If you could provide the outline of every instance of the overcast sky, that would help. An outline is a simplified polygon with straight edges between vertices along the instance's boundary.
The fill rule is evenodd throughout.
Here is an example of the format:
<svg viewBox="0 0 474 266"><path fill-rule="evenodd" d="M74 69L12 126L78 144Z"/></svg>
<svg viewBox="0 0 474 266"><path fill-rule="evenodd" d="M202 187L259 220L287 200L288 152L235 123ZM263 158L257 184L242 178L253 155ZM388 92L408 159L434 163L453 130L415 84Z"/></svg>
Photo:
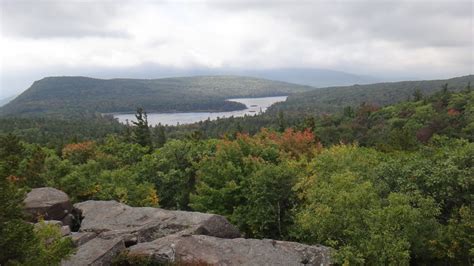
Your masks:
<svg viewBox="0 0 474 266"><path fill-rule="evenodd" d="M474 60L473 1L444 0L424 1L388 1L384 0L362 1L299 1L295 0L277 1L245 1L239 0L199 1L82 1L0 0L1 5L0 78L0 98L18 93L27 88L33 81L45 76L69 75L126 76L127 69L141 69L145 66L185 69L202 68L251 68L255 69L296 67L301 68L323 68L375 76L402 76L422 78L443 78L473 73Z"/></svg>

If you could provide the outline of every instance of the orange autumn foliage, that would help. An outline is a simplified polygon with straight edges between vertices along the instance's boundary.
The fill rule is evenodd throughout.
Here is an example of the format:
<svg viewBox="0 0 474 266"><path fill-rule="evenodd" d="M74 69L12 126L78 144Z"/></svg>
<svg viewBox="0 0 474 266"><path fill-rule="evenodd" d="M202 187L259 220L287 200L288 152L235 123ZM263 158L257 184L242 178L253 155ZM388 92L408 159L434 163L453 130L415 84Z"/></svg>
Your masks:
<svg viewBox="0 0 474 266"><path fill-rule="evenodd" d="M252 137L247 134L237 134L237 140L242 141L253 144L258 146L263 145L273 145L278 146L279 149L289 154L293 157L298 157L302 155L307 155L311 156L320 151L322 148L321 144L317 141L314 135L309 128L303 131L297 131L291 128L288 128L282 133L266 130L268 129L262 129L260 133L253 137Z"/></svg>
<svg viewBox="0 0 474 266"><path fill-rule="evenodd" d="M69 144L64 147L62 151L62 155L64 159L68 159L74 163L85 163L88 159L93 158L96 152L95 145L95 143L91 141L85 141L87 142L75 143Z"/></svg>

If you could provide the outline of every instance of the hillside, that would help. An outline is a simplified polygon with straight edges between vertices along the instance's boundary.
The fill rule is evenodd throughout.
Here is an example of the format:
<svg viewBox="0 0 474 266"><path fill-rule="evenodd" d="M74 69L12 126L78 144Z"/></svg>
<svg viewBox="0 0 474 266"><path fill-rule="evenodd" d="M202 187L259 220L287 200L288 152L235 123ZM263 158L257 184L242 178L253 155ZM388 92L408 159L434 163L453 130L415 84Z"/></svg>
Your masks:
<svg viewBox="0 0 474 266"><path fill-rule="evenodd" d="M289 96L286 102L278 103L269 109L269 113L275 113L282 111L289 115L294 114L298 115L305 114L316 114L339 111L346 106L356 106L362 103L368 103L383 106L399 102L410 98L417 89L424 95L430 95L440 90L443 85L447 83L450 90L457 91L466 87L469 82L474 83L474 75L458 77L442 80L408 81L383 83L364 85L358 85L339 87L332 87L322 88Z"/></svg>
<svg viewBox="0 0 474 266"><path fill-rule="evenodd" d="M5 105L16 97L17 96L10 96L8 97L7 97L0 99L0 107Z"/></svg>
<svg viewBox="0 0 474 266"><path fill-rule="evenodd" d="M7 115L60 114L66 116L97 112L105 113L112 112L134 112L139 105L149 112L196 111L226 111L244 109L243 105L238 103L224 101L228 98L276 96L311 90L312 87L249 77L229 76L200 76L196 77L184 77L147 80L141 79L113 79L107 80L82 77L50 77L34 82L31 87L15 99L0 109L0 114Z"/></svg>

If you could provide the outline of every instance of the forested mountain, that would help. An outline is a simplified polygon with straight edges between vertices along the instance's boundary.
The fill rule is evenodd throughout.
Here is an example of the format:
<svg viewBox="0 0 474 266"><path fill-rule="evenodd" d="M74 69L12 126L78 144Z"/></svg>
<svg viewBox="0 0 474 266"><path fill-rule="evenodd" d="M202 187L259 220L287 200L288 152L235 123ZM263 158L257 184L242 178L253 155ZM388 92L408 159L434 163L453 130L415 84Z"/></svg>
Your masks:
<svg viewBox="0 0 474 266"><path fill-rule="evenodd" d="M470 83L474 83L474 75L469 75L450 79L440 80L409 81L381 83L365 85L356 85L341 87L332 87L322 88L289 96L286 102L279 103L271 107L268 111L276 113L282 111L289 115L293 114L297 115L302 114L316 114L329 113L341 110L346 106L350 106L354 107L364 103L380 106L391 104L410 99L417 93L424 95L430 95L441 89L446 83L449 90L456 91L463 89Z"/></svg>
<svg viewBox="0 0 474 266"><path fill-rule="evenodd" d="M35 82L30 88L8 104L0 109L0 114L17 115L31 115L40 114L74 116L97 112L105 113L110 112L133 112L138 107L142 107L149 112L194 111L226 111L242 109L246 107L240 103L224 101L225 99L239 97L255 97L288 95L292 93L312 90L312 87L249 77L229 76L199 76L197 77L185 77L148 80L128 79L115 79L105 80L82 77L49 77Z"/></svg>
<svg viewBox="0 0 474 266"><path fill-rule="evenodd" d="M449 134L449 136L474 140L474 95L469 86L464 87L460 93L450 89L448 84L447 90L440 88L434 94L425 96L420 94L408 101L403 101L399 103L382 107L367 103L362 103L354 107L349 106L337 108L332 113L314 114L298 110L294 113L287 113L283 111L266 113L262 115L221 119L214 121L205 121L194 124L167 128L168 136L179 137L196 131L207 137L231 136L240 132L255 134L263 127L281 131L285 128L292 127L301 129L311 128L323 144L335 144L341 141L348 142L356 142L365 146L370 145L374 146L381 145L396 147L404 146L405 150L415 144L420 140L425 141L435 134ZM411 140L407 143L399 143L400 139L406 141Z"/></svg>

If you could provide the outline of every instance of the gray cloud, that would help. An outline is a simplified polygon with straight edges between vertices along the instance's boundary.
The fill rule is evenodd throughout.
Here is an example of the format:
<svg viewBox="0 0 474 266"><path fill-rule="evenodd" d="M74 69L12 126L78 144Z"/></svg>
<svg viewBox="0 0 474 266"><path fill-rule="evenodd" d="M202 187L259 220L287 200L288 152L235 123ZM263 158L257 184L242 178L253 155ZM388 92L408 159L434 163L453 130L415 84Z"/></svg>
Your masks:
<svg viewBox="0 0 474 266"><path fill-rule="evenodd" d="M118 15L118 8L120 5L120 1L114 2L110 1L106 2L92 1L47 1L41 0L21 1L8 1L0 1L2 34L9 36L16 36L28 38L80 37L87 37L91 36L102 37L126 37L127 33L118 29L112 29L108 27L108 21Z"/></svg>
<svg viewBox="0 0 474 266"><path fill-rule="evenodd" d="M393 41L409 46L472 46L473 22L473 2L464 0L458 1L420 1L416 0L408 1L389 0L351 1L232 1L212 1L208 4L230 13L238 11L244 12L257 10L265 14L294 23L302 27L311 38L339 42L356 42L372 40Z"/></svg>
<svg viewBox="0 0 474 266"><path fill-rule="evenodd" d="M213 69L213 73L225 72L225 68L256 69L281 68L325 68L374 76L395 77L442 78L473 73L474 59L473 2L461 0L414 0L406 1L384 0L283 0L205 0L151 1L34 0L26 1L0 0L1 24L0 60L1 64L0 77L1 94L8 95L24 89L36 79L49 75L93 75L97 77L129 76L134 77L157 77L183 73L200 73L199 69Z"/></svg>

